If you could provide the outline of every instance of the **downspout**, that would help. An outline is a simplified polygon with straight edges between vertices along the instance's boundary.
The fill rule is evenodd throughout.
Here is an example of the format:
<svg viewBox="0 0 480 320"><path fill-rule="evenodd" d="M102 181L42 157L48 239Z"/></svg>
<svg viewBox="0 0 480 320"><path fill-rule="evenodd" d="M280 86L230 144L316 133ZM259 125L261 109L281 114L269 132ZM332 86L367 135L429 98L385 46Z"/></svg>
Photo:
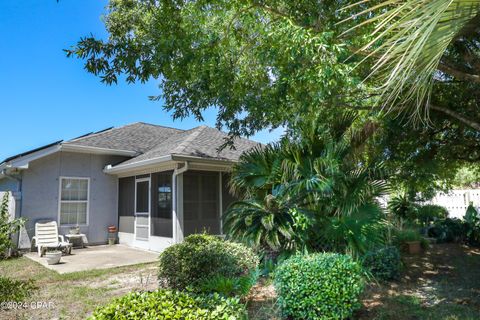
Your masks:
<svg viewBox="0 0 480 320"><path fill-rule="evenodd" d="M184 173L184 172L188 171L189 167L188 163L186 160L183 167L181 168L175 168L175 169L172 176L172 178L173 200L172 198L173 211L173 236L174 242L177 243L178 238L177 234L177 230L178 230L182 227L178 218L178 203L177 198L178 200L177 183L177 176ZM183 221L183 212L182 214L182 223Z"/></svg>

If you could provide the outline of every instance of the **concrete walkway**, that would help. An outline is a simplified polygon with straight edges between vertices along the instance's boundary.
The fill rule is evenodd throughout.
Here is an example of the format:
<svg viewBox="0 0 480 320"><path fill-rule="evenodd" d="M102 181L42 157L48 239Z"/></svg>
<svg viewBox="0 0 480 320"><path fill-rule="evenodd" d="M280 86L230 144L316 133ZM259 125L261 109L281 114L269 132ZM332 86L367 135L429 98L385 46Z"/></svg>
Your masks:
<svg viewBox="0 0 480 320"><path fill-rule="evenodd" d="M60 264L54 265L48 265L45 257L39 257L37 252L31 252L25 255L28 258L41 264L47 268L55 271L61 274L74 272L85 271L96 269L104 269L144 263L148 263L157 261L159 253L137 249L122 245L115 245L111 246L105 245L93 246L83 249L73 249L71 255L63 255Z"/></svg>

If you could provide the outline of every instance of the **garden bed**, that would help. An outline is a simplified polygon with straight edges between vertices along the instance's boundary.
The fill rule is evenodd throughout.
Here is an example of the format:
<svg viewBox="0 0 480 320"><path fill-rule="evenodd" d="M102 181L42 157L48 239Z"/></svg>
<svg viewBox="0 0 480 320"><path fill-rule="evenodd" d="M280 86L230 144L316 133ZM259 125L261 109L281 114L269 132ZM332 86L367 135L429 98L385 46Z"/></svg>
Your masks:
<svg viewBox="0 0 480 320"><path fill-rule="evenodd" d="M452 320L477 319L480 312L480 250L456 244L440 244L432 246L425 254L402 257L405 265L400 281L384 284L370 284L363 296L363 307L355 315L355 319L433 319L437 320L446 319ZM39 290L34 294L35 300L54 302L55 309L47 309L0 312L0 319L30 318L41 319L59 318L64 319L83 319L93 311L96 306L105 304L115 297L122 296L133 290L152 290L156 288L156 275L157 269L155 264L131 266L122 268L84 272L61 275L46 269L25 257L1 262L0 274L17 279L35 279ZM262 280L252 291L249 297L249 317L256 320L280 319L273 287L270 280Z"/></svg>
<svg viewBox="0 0 480 320"><path fill-rule="evenodd" d="M422 255L403 256L404 268L401 279L395 282L379 284L369 284L363 296L363 307L355 315L355 319L394 319L402 320L417 319L454 320L477 319L480 312L480 250L456 244L439 244L433 246ZM250 318L262 320L271 319L280 319L277 306L275 304L275 293L270 283L265 281L254 288L250 297L249 310Z"/></svg>

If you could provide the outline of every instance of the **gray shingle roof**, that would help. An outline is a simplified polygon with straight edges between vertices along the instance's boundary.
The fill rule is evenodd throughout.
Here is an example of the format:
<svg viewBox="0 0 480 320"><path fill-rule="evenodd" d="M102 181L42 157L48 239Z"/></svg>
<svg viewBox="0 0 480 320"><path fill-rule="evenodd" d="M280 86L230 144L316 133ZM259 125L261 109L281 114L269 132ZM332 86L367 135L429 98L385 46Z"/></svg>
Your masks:
<svg viewBox="0 0 480 320"><path fill-rule="evenodd" d="M122 163L122 165L143 161L169 155L189 156L228 161L234 161L238 160L242 153L260 144L247 139L240 138L234 139L234 149L227 147L218 152L218 148L225 143L225 139L228 135L216 129L205 126L200 126L189 130L178 133L163 141L149 151L136 157Z"/></svg>
<svg viewBox="0 0 480 320"><path fill-rule="evenodd" d="M139 122L89 135L64 142L65 145L77 145L94 147L121 150L134 151L140 154L146 152L156 146L161 141L167 139L171 136L184 131L182 130Z"/></svg>
<svg viewBox="0 0 480 320"><path fill-rule="evenodd" d="M260 144L251 140L240 138L234 140L234 149L227 147L218 152L219 147L226 143L227 134L216 129L205 126L201 126L188 130L184 130L150 124L139 122L116 128L111 128L98 132L85 135L65 142L59 141L50 145L8 158L3 163L8 161L49 147L55 145L78 146L92 147L116 150L129 151L136 153L136 156L118 165L129 164L170 155L193 157L224 161L234 161L238 160L242 153Z"/></svg>

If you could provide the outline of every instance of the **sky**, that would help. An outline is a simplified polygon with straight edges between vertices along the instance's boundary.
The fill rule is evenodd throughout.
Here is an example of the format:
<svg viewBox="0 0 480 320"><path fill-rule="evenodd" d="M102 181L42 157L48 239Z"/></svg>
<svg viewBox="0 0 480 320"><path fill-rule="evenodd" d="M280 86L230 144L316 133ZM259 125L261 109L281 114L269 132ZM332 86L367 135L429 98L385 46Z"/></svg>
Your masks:
<svg viewBox="0 0 480 320"><path fill-rule="evenodd" d="M142 84L132 84L120 83L111 87L101 83L99 78L85 71L81 60L66 57L63 49L70 48L83 36L92 34L97 37L107 37L101 17L108 1L100 0L62 0L58 3L54 0L0 0L0 108L2 120L0 126L0 159L60 140L67 140L89 132L140 121L184 129L188 129L202 124L214 127L216 114L215 110L209 110L204 114L205 122L200 123L192 118L173 121L170 114L162 110L162 102L149 101L148 96L161 94L157 80ZM265 143L277 140L282 134L281 130L270 131L264 130L250 139Z"/></svg>

